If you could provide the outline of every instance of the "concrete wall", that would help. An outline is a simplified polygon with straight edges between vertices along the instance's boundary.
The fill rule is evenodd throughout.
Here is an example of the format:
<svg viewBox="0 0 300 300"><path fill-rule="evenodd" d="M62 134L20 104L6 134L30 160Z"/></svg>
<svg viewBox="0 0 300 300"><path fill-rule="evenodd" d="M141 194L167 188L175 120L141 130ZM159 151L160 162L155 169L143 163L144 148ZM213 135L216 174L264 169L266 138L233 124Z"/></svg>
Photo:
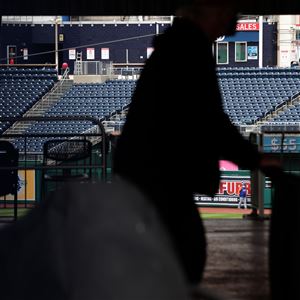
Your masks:
<svg viewBox="0 0 300 300"><path fill-rule="evenodd" d="M297 60L297 49L295 43L293 42L295 39L295 30L294 26L296 23L296 15L280 15L278 18L278 38L277 42L278 46L278 50L277 54L278 60L278 67L290 67L291 61Z"/></svg>

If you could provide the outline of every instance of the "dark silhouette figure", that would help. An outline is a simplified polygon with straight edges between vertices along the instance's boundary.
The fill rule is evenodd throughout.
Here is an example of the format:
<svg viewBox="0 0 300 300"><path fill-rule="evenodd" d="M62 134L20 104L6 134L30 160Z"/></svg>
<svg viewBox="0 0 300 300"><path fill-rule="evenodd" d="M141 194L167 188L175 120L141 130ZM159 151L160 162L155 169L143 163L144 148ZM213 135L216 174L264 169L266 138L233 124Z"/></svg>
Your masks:
<svg viewBox="0 0 300 300"><path fill-rule="evenodd" d="M223 111L221 98L217 81L215 66L215 59L212 53L212 43L220 36L235 33L237 9L228 1L213 1L204 5L198 0L194 3L181 8L172 25L162 34L154 39L154 51L146 63L137 84L122 133L118 140L114 158L114 173L134 183L150 196L169 231L178 255L189 281L194 284L200 282L205 264L206 250L205 232L193 197L194 193L214 195L218 188L220 172L218 163L221 158L229 160L246 169L253 169L259 166L260 154L251 143L245 140Z"/></svg>
<svg viewBox="0 0 300 300"><path fill-rule="evenodd" d="M269 269L271 300L292 299L300 299L300 291L299 287L300 279L300 261L299 257L300 249L299 239L300 231L300 222L299 213L300 211L299 176L291 173L277 173L276 176L273 176L272 181L274 191L272 199L272 212L270 225L269 248Z"/></svg>
<svg viewBox="0 0 300 300"><path fill-rule="evenodd" d="M96 300L136 300L160 300L187 299L188 291L183 273L164 228L152 205L144 195L125 181L120 180L110 184L102 183L68 183L62 189L51 194L49 198L16 222L0 228L0 263L1 267L0 278L1 300Z"/></svg>

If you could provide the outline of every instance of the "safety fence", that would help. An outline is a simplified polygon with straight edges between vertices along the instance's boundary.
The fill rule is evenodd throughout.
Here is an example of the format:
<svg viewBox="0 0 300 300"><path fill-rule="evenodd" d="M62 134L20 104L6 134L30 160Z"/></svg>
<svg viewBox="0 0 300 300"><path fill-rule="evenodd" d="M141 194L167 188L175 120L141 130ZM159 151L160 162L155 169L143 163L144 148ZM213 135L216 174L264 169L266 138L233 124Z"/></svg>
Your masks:
<svg viewBox="0 0 300 300"><path fill-rule="evenodd" d="M107 181L107 158L108 146L104 127L101 121L92 117L69 116L67 117L35 117L13 118L0 118L0 122L30 122L32 127L40 124L45 130L39 133L28 130L24 133L14 133L7 134L4 132L0 137L0 143L7 142L11 143L18 152L18 162L14 167L8 166L4 163L0 164L1 183L2 187L10 183L7 179L7 174L14 169L17 169L17 183L15 187L17 194L17 200L15 200L13 194L5 194L0 190L0 218L3 220L15 220L18 216L18 209L34 207L48 196L50 192L54 191L70 180L85 181ZM0 149L0 160L6 152Z"/></svg>

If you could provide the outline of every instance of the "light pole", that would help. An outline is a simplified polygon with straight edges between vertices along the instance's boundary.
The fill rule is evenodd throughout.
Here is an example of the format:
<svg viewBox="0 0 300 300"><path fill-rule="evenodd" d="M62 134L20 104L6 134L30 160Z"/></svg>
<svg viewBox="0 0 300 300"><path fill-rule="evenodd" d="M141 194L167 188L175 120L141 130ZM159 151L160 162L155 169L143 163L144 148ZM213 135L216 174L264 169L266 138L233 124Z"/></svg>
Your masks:
<svg viewBox="0 0 300 300"><path fill-rule="evenodd" d="M55 59L56 69L58 72L58 62L59 64L58 59L58 21L59 21L57 17L55 19Z"/></svg>
<svg viewBox="0 0 300 300"><path fill-rule="evenodd" d="M262 68L263 66L263 16L259 16L259 68Z"/></svg>

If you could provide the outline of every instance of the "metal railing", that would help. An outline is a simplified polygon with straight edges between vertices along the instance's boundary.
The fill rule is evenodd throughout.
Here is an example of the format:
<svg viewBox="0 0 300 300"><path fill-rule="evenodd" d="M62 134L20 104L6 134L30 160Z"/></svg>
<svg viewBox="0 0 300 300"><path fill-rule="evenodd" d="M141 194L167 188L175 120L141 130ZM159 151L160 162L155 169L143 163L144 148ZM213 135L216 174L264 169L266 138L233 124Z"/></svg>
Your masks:
<svg viewBox="0 0 300 300"><path fill-rule="evenodd" d="M68 116L66 117L34 117L12 118L0 118L0 122L41 122L50 124L54 122L63 122L70 121L81 122L83 121L91 123L91 130L89 129L84 132L69 133L67 132L29 133L17 134L9 134L5 133L0 136L0 140L7 140L14 144L16 148L19 148L19 158L18 169L20 180L19 182L22 186L22 195L17 198L18 207L29 208L36 205L41 199L41 173L46 170L52 172L60 172L65 169L69 169L72 172L78 172L83 169L91 170L93 175L91 180L96 180L107 181L107 149L108 149L105 129L101 121L92 117ZM43 148L34 151L29 148L33 141L42 145L47 140L53 139L60 139L64 140L77 139L89 140L93 144L92 153L92 160L88 164L83 161L76 162L69 164L63 164L44 165L44 159ZM10 195L0 198L0 217L1 215L1 208L11 208L13 203Z"/></svg>
<svg viewBox="0 0 300 300"><path fill-rule="evenodd" d="M17 121L10 127L5 131L5 134L19 133L23 133L28 128L33 124L26 121L26 124L24 123L23 118L34 117L42 116L46 110L59 101L60 97L72 86L73 82L72 80L68 79L68 75L69 71L68 71L63 74L62 79L57 82L47 94L46 94L39 100L25 113L20 121Z"/></svg>
<svg viewBox="0 0 300 300"><path fill-rule="evenodd" d="M102 61L75 61L74 64L74 74L77 75L107 75L109 76L114 75L113 65L111 61L106 62Z"/></svg>

